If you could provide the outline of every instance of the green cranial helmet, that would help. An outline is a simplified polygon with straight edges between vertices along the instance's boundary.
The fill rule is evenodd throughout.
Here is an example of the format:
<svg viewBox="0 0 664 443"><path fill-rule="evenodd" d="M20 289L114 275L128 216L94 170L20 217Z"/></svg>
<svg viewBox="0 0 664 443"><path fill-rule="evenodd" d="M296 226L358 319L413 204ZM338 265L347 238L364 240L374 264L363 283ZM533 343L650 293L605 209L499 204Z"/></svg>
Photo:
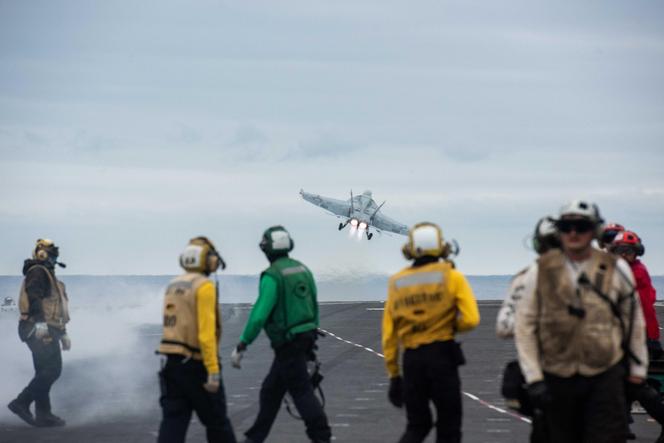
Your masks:
<svg viewBox="0 0 664 443"><path fill-rule="evenodd" d="M286 254L292 250L294 246L294 243L287 230L283 226L277 225L269 228L264 232L259 247L268 257L271 256Z"/></svg>

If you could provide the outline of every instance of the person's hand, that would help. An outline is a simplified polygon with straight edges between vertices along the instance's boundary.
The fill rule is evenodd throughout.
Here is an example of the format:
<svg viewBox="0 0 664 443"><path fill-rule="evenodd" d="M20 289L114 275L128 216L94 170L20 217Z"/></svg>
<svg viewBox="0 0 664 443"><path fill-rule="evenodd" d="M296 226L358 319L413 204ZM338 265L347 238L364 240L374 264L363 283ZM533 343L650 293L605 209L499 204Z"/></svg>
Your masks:
<svg viewBox="0 0 664 443"><path fill-rule="evenodd" d="M63 352L64 351L69 351L71 348L71 341L67 334L64 334L60 339Z"/></svg>
<svg viewBox="0 0 664 443"><path fill-rule="evenodd" d="M400 409L403 405L403 380L401 376L391 377L388 393L388 398L391 404Z"/></svg>
<svg viewBox="0 0 664 443"><path fill-rule="evenodd" d="M219 390L220 384L220 373L216 372L218 373L208 374L208 378L206 383L203 386L206 391L210 393L215 393Z"/></svg>
<svg viewBox="0 0 664 443"><path fill-rule="evenodd" d="M241 369L241 361L243 357L247 347L244 342L240 341L237 345L232 352L231 357L231 363L234 368Z"/></svg>
<svg viewBox="0 0 664 443"><path fill-rule="evenodd" d="M543 381L539 381L528 385L527 390L528 395L534 407L540 409L544 409L550 404L552 400L551 395L545 382Z"/></svg>
<svg viewBox="0 0 664 443"><path fill-rule="evenodd" d="M38 339L44 339L48 337L49 335L48 326L46 322L40 322L35 324L34 331L35 337Z"/></svg>

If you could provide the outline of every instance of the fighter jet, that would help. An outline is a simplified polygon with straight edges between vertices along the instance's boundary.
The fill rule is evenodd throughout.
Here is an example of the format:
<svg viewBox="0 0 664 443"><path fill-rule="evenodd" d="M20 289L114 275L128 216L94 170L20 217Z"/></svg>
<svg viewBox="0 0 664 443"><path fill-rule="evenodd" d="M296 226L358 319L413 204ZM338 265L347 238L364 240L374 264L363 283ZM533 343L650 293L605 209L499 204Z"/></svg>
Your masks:
<svg viewBox="0 0 664 443"><path fill-rule="evenodd" d="M377 232L386 231L403 235L408 235L408 227L384 215L379 212L385 203L385 201L378 206L372 198L372 192L368 190L357 196L353 196L352 189L350 193L350 199L346 201L322 196L305 192L301 188L300 193L303 199L330 212L340 218L344 218L343 222L339 223L338 229L341 230L350 224L352 229L356 229L360 231L364 231L368 240L372 240L373 234L369 228L374 228Z"/></svg>

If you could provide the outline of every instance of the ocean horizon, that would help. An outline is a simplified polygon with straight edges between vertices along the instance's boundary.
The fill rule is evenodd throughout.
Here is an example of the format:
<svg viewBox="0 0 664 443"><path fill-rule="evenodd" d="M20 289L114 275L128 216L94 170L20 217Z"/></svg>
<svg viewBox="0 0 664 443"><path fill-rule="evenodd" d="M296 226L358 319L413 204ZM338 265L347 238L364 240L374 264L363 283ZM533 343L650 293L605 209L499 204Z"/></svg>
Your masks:
<svg viewBox="0 0 664 443"><path fill-rule="evenodd" d="M133 306L142 305L162 296L165 288L174 275L66 275L58 277L65 283L72 307L79 306L89 307L100 304L108 307ZM388 275L376 274L357 276L323 276L317 279L319 301L325 302L340 301L383 301L386 295ZM254 303L258 293L258 275L243 275L219 274L219 303ZM466 275L468 280L478 300L501 300L505 297L512 275ZM20 287L23 277L18 275L0 275L0 298L11 297L17 301ZM664 276L653 276L652 279L658 295L658 299L664 298Z"/></svg>

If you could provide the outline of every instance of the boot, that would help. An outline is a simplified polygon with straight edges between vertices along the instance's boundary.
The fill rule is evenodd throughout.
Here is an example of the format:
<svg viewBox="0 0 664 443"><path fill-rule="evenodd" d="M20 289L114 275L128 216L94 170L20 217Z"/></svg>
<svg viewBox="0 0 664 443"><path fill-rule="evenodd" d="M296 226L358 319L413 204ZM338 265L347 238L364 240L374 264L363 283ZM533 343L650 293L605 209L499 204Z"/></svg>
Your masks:
<svg viewBox="0 0 664 443"><path fill-rule="evenodd" d="M20 402L17 398L8 404L8 409L15 414L25 422L32 426L36 426L35 420L29 408L29 405Z"/></svg>
<svg viewBox="0 0 664 443"><path fill-rule="evenodd" d="M46 413L38 414L35 420L35 424L39 427L59 427L67 425L65 421L59 417L49 412L50 413Z"/></svg>

